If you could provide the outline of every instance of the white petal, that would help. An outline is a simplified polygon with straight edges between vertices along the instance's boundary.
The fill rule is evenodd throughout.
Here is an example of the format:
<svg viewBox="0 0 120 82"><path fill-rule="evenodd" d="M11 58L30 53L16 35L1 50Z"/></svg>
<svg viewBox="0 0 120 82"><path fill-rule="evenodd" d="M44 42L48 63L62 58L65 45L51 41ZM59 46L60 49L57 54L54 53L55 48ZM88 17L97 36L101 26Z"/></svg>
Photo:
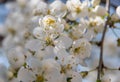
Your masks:
<svg viewBox="0 0 120 82"><path fill-rule="evenodd" d="M39 59L40 60L42 60L50 58L54 58L55 57L54 48L53 46L48 46L43 50L39 50L35 53L35 57Z"/></svg>
<svg viewBox="0 0 120 82"><path fill-rule="evenodd" d="M31 39L33 40L29 40L25 45L25 49L26 48L32 51L36 51L42 48L42 46L41 41L36 39Z"/></svg>
<svg viewBox="0 0 120 82"><path fill-rule="evenodd" d="M19 69L21 70L18 71L18 80L24 82L31 82L35 81L35 76L31 71L31 70L26 69L23 67Z"/></svg>
<svg viewBox="0 0 120 82"><path fill-rule="evenodd" d="M73 46L72 47L71 52L74 52L72 54L77 56L81 58L82 59L83 59L90 56L91 52L91 45L86 39L82 38L82 39L77 40L73 42ZM78 49L75 53L75 51L78 47Z"/></svg>
<svg viewBox="0 0 120 82"><path fill-rule="evenodd" d="M120 19L120 6L118 6L116 10L116 13L119 17Z"/></svg>
<svg viewBox="0 0 120 82"><path fill-rule="evenodd" d="M92 0L92 2L91 2L93 6L96 6L100 4L100 0Z"/></svg>
<svg viewBox="0 0 120 82"><path fill-rule="evenodd" d="M59 62L58 64L54 59L45 59L47 60L43 60L42 63L43 67L42 67L45 72L45 73L52 72L55 70L56 70L60 71L61 69L60 64L59 66Z"/></svg>
<svg viewBox="0 0 120 82"><path fill-rule="evenodd" d="M111 16L111 20L114 21L118 21L119 20L119 16L115 13Z"/></svg>
<svg viewBox="0 0 120 82"><path fill-rule="evenodd" d="M82 78L80 74L77 72L72 71L68 71L67 76L67 78L71 78L70 81L71 82L82 82Z"/></svg>
<svg viewBox="0 0 120 82"><path fill-rule="evenodd" d="M45 82L67 82L65 80L65 76L63 76L59 71L53 70L55 71L45 74L45 77L47 81Z"/></svg>
<svg viewBox="0 0 120 82"><path fill-rule="evenodd" d="M25 57L24 57L22 48L18 46L19 47L16 47L8 51L8 59L12 67L16 69L20 67L24 64L25 60Z"/></svg>
<svg viewBox="0 0 120 82"><path fill-rule="evenodd" d="M40 39L44 39L43 38L45 34L43 31L43 28L41 27L37 27L33 30L33 34L36 38Z"/></svg>
<svg viewBox="0 0 120 82"><path fill-rule="evenodd" d="M97 15L101 16L105 16L107 13L106 9L102 6L96 6L94 11ZM101 12L102 12L102 13L101 14Z"/></svg>
<svg viewBox="0 0 120 82"><path fill-rule="evenodd" d="M58 38L55 42L56 42L56 46L61 46L59 47L67 49L72 45L72 41L73 42L71 38L64 36L62 36Z"/></svg>
<svg viewBox="0 0 120 82"><path fill-rule="evenodd" d="M66 66L68 65L72 68L70 69L76 70L79 63L79 59L73 55L70 55L66 57L64 63L63 61L63 65L67 65Z"/></svg>
<svg viewBox="0 0 120 82"><path fill-rule="evenodd" d="M39 1L39 3L37 4L40 4L35 6L38 6L34 9L33 14L36 15L40 15L47 14L48 10L48 5L44 2L43 1Z"/></svg>
<svg viewBox="0 0 120 82"><path fill-rule="evenodd" d="M32 57L28 59L27 60L27 65L30 66L28 67L32 69L35 74L38 74L42 72L42 65L41 61L36 58Z"/></svg>
<svg viewBox="0 0 120 82"><path fill-rule="evenodd" d="M62 4L62 1L58 0L55 0L54 2L50 4L51 13L54 15L62 17L61 16L63 17L66 13L66 9L67 10L66 6L63 2Z"/></svg>

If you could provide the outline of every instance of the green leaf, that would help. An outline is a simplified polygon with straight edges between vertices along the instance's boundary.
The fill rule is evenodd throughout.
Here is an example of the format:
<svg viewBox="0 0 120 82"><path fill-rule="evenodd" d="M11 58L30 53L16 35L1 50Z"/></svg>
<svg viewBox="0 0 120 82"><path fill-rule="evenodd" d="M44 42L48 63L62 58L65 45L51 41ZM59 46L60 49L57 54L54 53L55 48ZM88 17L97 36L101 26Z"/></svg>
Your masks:
<svg viewBox="0 0 120 82"><path fill-rule="evenodd" d="M26 62L22 65L26 68L27 64Z"/></svg>
<svg viewBox="0 0 120 82"><path fill-rule="evenodd" d="M69 77L65 80L67 80L67 82L71 82L72 77Z"/></svg>
<svg viewBox="0 0 120 82"><path fill-rule="evenodd" d="M87 76L88 75L88 71L84 71L80 73L83 78Z"/></svg>
<svg viewBox="0 0 120 82"><path fill-rule="evenodd" d="M27 50L34 56L36 52L29 49Z"/></svg>
<svg viewBox="0 0 120 82"><path fill-rule="evenodd" d="M96 80L96 82L101 82L101 80Z"/></svg>
<svg viewBox="0 0 120 82"><path fill-rule="evenodd" d="M117 41L117 46L120 47L120 38L118 38Z"/></svg>
<svg viewBox="0 0 120 82"><path fill-rule="evenodd" d="M55 60L58 60L58 57L56 55Z"/></svg>

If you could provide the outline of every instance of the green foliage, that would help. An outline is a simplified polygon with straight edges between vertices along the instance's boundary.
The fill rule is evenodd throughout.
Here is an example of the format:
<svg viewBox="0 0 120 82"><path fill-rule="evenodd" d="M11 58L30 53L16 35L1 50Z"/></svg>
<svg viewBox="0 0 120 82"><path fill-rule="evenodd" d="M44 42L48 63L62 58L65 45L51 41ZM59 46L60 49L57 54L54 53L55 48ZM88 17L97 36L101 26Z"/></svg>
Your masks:
<svg viewBox="0 0 120 82"><path fill-rule="evenodd" d="M120 38L118 38L117 41L117 46L120 47Z"/></svg>
<svg viewBox="0 0 120 82"><path fill-rule="evenodd" d="M96 82L101 82L101 80L96 80Z"/></svg>
<svg viewBox="0 0 120 82"><path fill-rule="evenodd" d="M83 78L87 76L88 75L88 71L84 71L80 73Z"/></svg>
<svg viewBox="0 0 120 82"><path fill-rule="evenodd" d="M71 82L72 77L68 77L67 80L67 82Z"/></svg>

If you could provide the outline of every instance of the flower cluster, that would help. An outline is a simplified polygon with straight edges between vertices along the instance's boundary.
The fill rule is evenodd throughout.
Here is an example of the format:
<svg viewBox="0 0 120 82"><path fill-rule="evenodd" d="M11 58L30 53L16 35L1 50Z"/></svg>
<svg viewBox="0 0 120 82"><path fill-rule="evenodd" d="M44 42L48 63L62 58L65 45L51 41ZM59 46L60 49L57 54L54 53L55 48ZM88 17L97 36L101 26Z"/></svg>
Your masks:
<svg viewBox="0 0 120 82"><path fill-rule="evenodd" d="M50 4L45 3L41 0L36 0L36 2L32 0L17 0L19 4L20 7L16 8L17 13L11 13L6 23L6 30L8 34L8 35L4 41L3 46L7 53L7 55L10 65L8 72L8 78L9 82L82 82L82 77L77 69L79 64L84 66L86 63L83 61L87 58L90 57L91 53L92 45L90 42L95 38L97 34L103 32L104 27L106 19L106 15L107 17L109 15L104 7L100 5L100 0L91 0L93 1L86 0L82 2L79 0L67 0L66 4L59 0L56 0ZM116 16L118 16L119 12L111 17L112 20L115 21L114 19L119 20Z"/></svg>

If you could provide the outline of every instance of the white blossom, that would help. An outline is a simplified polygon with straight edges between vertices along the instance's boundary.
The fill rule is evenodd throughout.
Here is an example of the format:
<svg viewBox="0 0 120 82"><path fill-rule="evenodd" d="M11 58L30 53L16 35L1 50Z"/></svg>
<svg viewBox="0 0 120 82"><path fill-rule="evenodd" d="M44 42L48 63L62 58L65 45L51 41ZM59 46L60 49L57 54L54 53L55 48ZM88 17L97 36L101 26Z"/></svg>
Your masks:
<svg viewBox="0 0 120 82"><path fill-rule="evenodd" d="M33 34L36 38L40 39L44 39L43 38L45 34L45 32L44 32L42 27L37 27L33 30Z"/></svg>
<svg viewBox="0 0 120 82"><path fill-rule="evenodd" d="M91 2L93 6L96 6L100 4L100 0L92 0Z"/></svg>
<svg viewBox="0 0 120 82"><path fill-rule="evenodd" d="M90 54L91 48L91 44L85 39L80 39L75 41L74 40L71 50L71 54L77 56L82 59L83 59L90 56L91 52Z"/></svg>
<svg viewBox="0 0 120 82"><path fill-rule="evenodd" d="M45 27L50 27L48 29L51 27L49 26L54 27L55 27L56 23L57 22L55 17L48 15L43 18L42 22L44 26ZM46 28L46 29L47 29L48 28Z"/></svg>
<svg viewBox="0 0 120 82"><path fill-rule="evenodd" d="M107 15L107 10L102 6L98 5L98 7L97 5L93 11L99 16L103 16ZM101 14L101 12L102 12L102 13Z"/></svg>
<svg viewBox="0 0 120 82"><path fill-rule="evenodd" d="M68 71L67 76L67 78L70 78L70 81L73 82L82 82L82 78L78 72L70 71Z"/></svg>
<svg viewBox="0 0 120 82"><path fill-rule="evenodd" d="M41 1L37 4L40 4L35 6L37 7L33 10L33 14L36 15L46 15L49 11L48 6L45 2Z"/></svg>
<svg viewBox="0 0 120 82"><path fill-rule="evenodd" d="M113 24L111 23L116 24L116 22L119 22L120 12L119 14L120 9L119 5L116 10L116 12L111 15L108 13L104 6L100 5L100 0L67 0L65 4L60 0L55 0L51 3L47 3L42 0L17 0L17 4L14 5L14 9L12 6L11 8L13 12L9 15L6 21L5 26L5 32L4 30L6 36L3 42L3 48L4 48L7 55L8 61L9 59L10 67L7 68L9 69L3 67L2 69L0 66L0 82L82 82L82 80L89 79L87 80L92 81L91 74L93 77L95 81L96 75L96 71L91 72L84 78L83 79L79 72L83 72L81 67L78 71L78 67L82 66L86 66L84 70L90 71L88 69L96 68L98 65L98 58L99 47L92 43L98 36L100 34L103 32L107 16L110 16L108 23ZM118 46L117 48L117 43L116 41L115 45L110 45L109 42L104 44L110 48L105 47L105 48L111 57L107 56L105 51L104 60L104 64L105 66L114 68L115 67L119 68L119 63L113 65L110 63L119 62L119 56L115 56L119 51ZM110 82L110 78L112 82L118 82L119 80L118 81L111 77L110 71L108 72L105 71L105 75L100 79L104 82ZM114 52L114 56L109 53ZM112 56L113 60L114 61L110 61ZM114 60L114 58L118 58ZM104 68L103 71L104 73Z"/></svg>
<svg viewBox="0 0 120 82"><path fill-rule="evenodd" d="M57 46L58 46L62 48L69 49L67 48L71 47L73 41L72 40L72 39L66 36L60 36L59 38L55 40L56 47Z"/></svg>
<svg viewBox="0 0 120 82"><path fill-rule="evenodd" d="M43 46L40 42L40 41L36 39L34 39L27 41L27 42L25 46L25 48L26 48L31 51L36 51L43 48Z"/></svg>
<svg viewBox="0 0 120 82"><path fill-rule="evenodd" d="M119 5L116 9L116 13L119 17L120 19L120 7Z"/></svg>
<svg viewBox="0 0 120 82"><path fill-rule="evenodd" d="M70 13L67 17L71 20L75 20L79 17L86 17L88 12L88 3L89 2L85 1L82 3L81 4L80 0L68 0L66 3L67 7L70 12Z"/></svg>
<svg viewBox="0 0 120 82"><path fill-rule="evenodd" d="M65 16L65 15L67 12L67 8L65 4L61 1L59 0L55 0L54 2L50 4L50 12L51 14L56 16L61 17Z"/></svg>
<svg viewBox="0 0 120 82"><path fill-rule="evenodd" d="M115 13L111 16L111 20L116 22L117 21L119 20L119 16Z"/></svg>
<svg viewBox="0 0 120 82"><path fill-rule="evenodd" d="M30 70L23 67L22 66L18 72L18 80L24 82L31 82L36 80L36 78L33 72Z"/></svg>
<svg viewBox="0 0 120 82"><path fill-rule="evenodd" d="M89 21L89 27L91 30L92 28L94 32L98 33L103 32L104 27L105 23L105 20L98 16L94 17L96 18L90 18Z"/></svg>
<svg viewBox="0 0 120 82"><path fill-rule="evenodd" d="M14 69L17 69L21 67L25 62L25 58L23 54L22 48L20 47L16 47L12 49L11 48L8 52L8 56L7 54L9 62Z"/></svg>

